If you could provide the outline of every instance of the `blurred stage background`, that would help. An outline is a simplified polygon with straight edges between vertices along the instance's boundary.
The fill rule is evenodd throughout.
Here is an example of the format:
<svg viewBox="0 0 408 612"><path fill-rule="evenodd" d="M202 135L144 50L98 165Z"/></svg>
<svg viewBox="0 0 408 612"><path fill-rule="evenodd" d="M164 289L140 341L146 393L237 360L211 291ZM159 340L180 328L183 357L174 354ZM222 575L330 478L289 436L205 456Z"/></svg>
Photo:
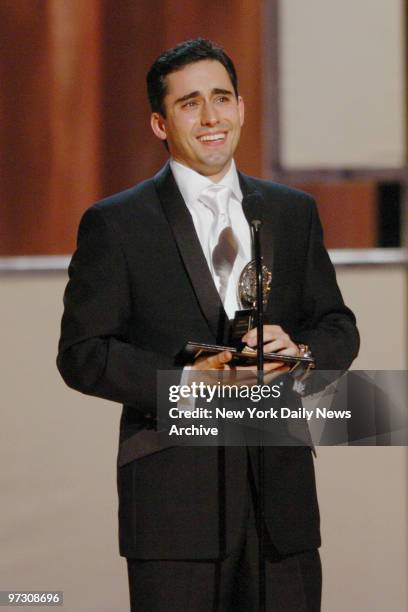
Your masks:
<svg viewBox="0 0 408 612"><path fill-rule="evenodd" d="M407 0L213 0L0 0L0 269L2 408L0 485L2 490L0 589L64 589L66 610L74 612L109 612L128 609L126 566L117 553L115 466L120 406L67 390L54 365L68 260L75 246L77 225L84 210L96 199L125 188L153 174L165 160L165 150L150 132L144 74L162 49L201 34L223 45L236 63L246 107L246 122L236 161L245 172L303 188L316 195L327 241L345 299L357 315L363 346L354 367L361 369L407 369L407 122ZM323 610L330 612L404 612L408 609L407 457L406 448L353 448L319 448L316 466L322 515L324 579Z"/></svg>

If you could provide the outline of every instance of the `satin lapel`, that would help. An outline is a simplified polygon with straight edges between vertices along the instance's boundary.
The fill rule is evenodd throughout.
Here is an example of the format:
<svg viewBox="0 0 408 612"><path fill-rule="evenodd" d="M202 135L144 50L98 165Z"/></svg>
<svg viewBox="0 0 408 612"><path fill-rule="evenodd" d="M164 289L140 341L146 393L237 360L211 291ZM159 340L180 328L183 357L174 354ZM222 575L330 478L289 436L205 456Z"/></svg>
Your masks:
<svg viewBox="0 0 408 612"><path fill-rule="evenodd" d="M153 179L166 217L173 233L179 252L201 309L217 342L224 342L225 330L228 325L228 319L215 286L197 235L195 229L193 221L175 181L169 165L168 163Z"/></svg>
<svg viewBox="0 0 408 612"><path fill-rule="evenodd" d="M262 250L263 262L272 273L272 278L274 278L276 271L274 268L274 245L277 235L277 229L279 220L278 207L273 206L273 202L265 202L262 208L263 214L261 232ZM238 172L241 189L244 197L255 191L259 192L263 198L265 196L262 189L258 188L257 181ZM246 214L248 221L249 222L248 216Z"/></svg>

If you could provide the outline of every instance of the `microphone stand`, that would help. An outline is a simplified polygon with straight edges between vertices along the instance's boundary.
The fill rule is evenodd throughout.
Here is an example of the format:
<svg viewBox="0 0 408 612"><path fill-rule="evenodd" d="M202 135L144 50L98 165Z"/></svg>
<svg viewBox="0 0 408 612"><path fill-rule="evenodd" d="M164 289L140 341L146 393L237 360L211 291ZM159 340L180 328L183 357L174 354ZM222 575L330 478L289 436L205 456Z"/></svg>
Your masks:
<svg viewBox="0 0 408 612"><path fill-rule="evenodd" d="M264 555L265 549L264 541L265 537L265 501L264 480L265 474L263 436L262 426L259 431L258 460L258 491L257 518L259 538L258 568L259 570L259 612L265 612L266 608L265 557ZM254 247L254 252L256 267L256 290L257 302L255 319L257 331L257 382L260 386L264 384L264 360L263 347L264 343L263 332L263 283L262 260L260 233L262 222L257 219L252 219L251 224Z"/></svg>

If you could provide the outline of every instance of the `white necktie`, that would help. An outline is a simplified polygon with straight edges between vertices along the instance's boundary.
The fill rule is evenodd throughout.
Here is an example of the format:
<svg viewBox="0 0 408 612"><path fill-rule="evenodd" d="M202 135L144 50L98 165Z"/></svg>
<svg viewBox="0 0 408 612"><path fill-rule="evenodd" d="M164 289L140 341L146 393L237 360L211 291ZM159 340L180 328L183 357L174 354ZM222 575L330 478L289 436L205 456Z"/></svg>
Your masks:
<svg viewBox="0 0 408 612"><path fill-rule="evenodd" d="M200 199L212 212L214 216L213 222L209 234L209 250L213 267L213 273L218 279L219 284L218 289L221 299L224 302L230 276L238 251L238 246L232 230L228 207L231 195L231 191L228 187L214 184L205 189L200 195Z"/></svg>

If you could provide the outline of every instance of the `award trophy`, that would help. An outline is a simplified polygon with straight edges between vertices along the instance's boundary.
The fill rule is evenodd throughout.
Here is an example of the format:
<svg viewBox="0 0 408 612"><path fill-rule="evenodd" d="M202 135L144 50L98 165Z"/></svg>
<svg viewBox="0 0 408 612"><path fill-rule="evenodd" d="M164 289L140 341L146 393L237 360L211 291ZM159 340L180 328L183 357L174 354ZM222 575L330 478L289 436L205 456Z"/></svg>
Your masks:
<svg viewBox="0 0 408 612"><path fill-rule="evenodd" d="M243 269L238 282L238 294L242 309L236 312L233 322L228 346L216 345L189 341L185 347L183 353L185 358L189 361L193 361L199 356L212 354L227 350L233 354L232 365L255 365L257 358L257 351L244 345L241 340L243 335L255 325L257 308L256 289L257 276L255 260L251 260ZM296 357L277 353L263 353L264 361L277 361L285 363L292 367L301 365L312 368L315 360L307 353ZM263 263L262 268L263 307L266 306L271 289L272 274Z"/></svg>
<svg viewBox="0 0 408 612"><path fill-rule="evenodd" d="M243 269L240 276L238 284L238 294L242 310L236 311L232 327L230 339L232 345L236 346L241 344L241 339L244 334L254 327L257 306L256 289L256 262L252 259ZM263 302L263 309L266 306L271 288L272 274L267 267L263 263L262 268Z"/></svg>

